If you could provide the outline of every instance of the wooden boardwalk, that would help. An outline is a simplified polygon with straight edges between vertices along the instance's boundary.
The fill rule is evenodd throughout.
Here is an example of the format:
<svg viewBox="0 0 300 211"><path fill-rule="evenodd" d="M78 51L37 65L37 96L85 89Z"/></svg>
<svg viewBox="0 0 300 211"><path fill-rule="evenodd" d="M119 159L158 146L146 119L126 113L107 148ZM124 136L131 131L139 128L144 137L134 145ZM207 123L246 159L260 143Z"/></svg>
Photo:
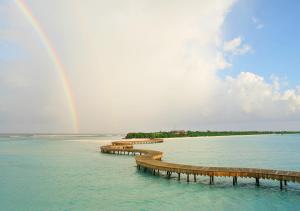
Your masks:
<svg viewBox="0 0 300 211"><path fill-rule="evenodd" d="M287 171L267 169L251 168L243 168L221 167L212 167L198 166L179 164L165 162L161 161L163 156L163 152L154 150L140 149L136 149L132 146L136 144L142 144L161 143L164 141L161 139L144 139L146 140L130 141L118 141L114 142L110 145L103 146L100 148L102 153L122 154L135 155L136 163L139 170L150 171L155 175L159 175L160 172L166 172L167 177L170 178L173 173L176 173L179 181L181 174L185 174L188 182L190 182L190 176L192 176L195 183L198 175L203 176L209 176L210 180L210 184L214 184L214 177L232 177L233 185L237 185L237 177L246 178L254 178L257 186L261 185L260 184L260 179L266 179L275 180L279 181L280 189L287 185L287 182L294 182L300 183L300 172L292 171Z"/></svg>

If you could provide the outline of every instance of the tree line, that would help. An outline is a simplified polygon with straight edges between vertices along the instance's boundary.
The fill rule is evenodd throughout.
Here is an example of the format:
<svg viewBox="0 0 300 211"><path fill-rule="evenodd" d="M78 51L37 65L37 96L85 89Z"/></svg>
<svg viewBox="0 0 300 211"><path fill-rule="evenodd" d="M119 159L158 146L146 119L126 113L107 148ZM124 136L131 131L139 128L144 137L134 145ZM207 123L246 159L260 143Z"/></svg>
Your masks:
<svg viewBox="0 0 300 211"><path fill-rule="evenodd" d="M149 139L158 138L166 138L187 137L191 137L212 136L224 136L245 135L253 135L274 134L299 134L300 132L300 131L211 131L207 130L209 131L173 131L165 132L167 131L153 132L132 132L127 134L125 138L127 139L140 138L151 138Z"/></svg>

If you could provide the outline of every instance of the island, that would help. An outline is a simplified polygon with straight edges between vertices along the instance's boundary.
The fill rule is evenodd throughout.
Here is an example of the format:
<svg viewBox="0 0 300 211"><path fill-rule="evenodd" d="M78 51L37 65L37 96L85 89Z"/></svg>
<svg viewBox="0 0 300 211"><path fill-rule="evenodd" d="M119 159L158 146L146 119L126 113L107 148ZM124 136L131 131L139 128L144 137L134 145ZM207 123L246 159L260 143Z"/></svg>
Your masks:
<svg viewBox="0 0 300 211"><path fill-rule="evenodd" d="M187 130L189 131L181 130L172 130L174 131L169 131L149 132L132 132L126 134L125 139L150 138L148 139L161 138L169 138L186 137L190 137L221 136L226 136L245 135L257 135L278 134L282 135L287 134L300 134L300 131L209 131L211 130L203 131L193 131Z"/></svg>

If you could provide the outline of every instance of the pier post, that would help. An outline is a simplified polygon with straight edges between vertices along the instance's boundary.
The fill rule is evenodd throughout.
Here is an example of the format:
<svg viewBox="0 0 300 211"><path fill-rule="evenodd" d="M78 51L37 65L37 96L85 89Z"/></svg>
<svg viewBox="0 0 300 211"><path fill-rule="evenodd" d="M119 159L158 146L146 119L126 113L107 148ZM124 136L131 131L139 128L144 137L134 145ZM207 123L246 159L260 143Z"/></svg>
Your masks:
<svg viewBox="0 0 300 211"><path fill-rule="evenodd" d="M194 174L194 182L196 182L196 174Z"/></svg>
<svg viewBox="0 0 300 211"><path fill-rule="evenodd" d="M167 171L167 177L169 180L171 176L171 172Z"/></svg>
<svg viewBox="0 0 300 211"><path fill-rule="evenodd" d="M155 175L155 169L153 169L153 175Z"/></svg>
<svg viewBox="0 0 300 211"><path fill-rule="evenodd" d="M280 188L282 191L283 188L283 184L281 179L280 181Z"/></svg>
<svg viewBox="0 0 300 211"><path fill-rule="evenodd" d="M189 182L189 174L187 174L187 182Z"/></svg>
<svg viewBox="0 0 300 211"><path fill-rule="evenodd" d="M284 185L287 186L287 180L284 180Z"/></svg>
<svg viewBox="0 0 300 211"><path fill-rule="evenodd" d="M178 179L180 182L180 173L178 173Z"/></svg>
<svg viewBox="0 0 300 211"><path fill-rule="evenodd" d="M210 183L208 184L212 185L213 184L213 180L211 175L210 178Z"/></svg>
<svg viewBox="0 0 300 211"><path fill-rule="evenodd" d="M234 176L233 179L233 184L234 186L237 185L237 176Z"/></svg>
<svg viewBox="0 0 300 211"><path fill-rule="evenodd" d="M259 178L256 178L256 186L260 186Z"/></svg>

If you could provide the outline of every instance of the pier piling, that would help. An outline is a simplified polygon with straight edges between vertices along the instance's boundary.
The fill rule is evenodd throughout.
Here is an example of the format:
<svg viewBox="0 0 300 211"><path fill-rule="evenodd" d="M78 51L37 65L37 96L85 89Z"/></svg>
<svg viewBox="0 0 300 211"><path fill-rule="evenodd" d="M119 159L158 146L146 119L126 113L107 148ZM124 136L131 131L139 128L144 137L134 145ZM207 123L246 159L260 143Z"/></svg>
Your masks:
<svg viewBox="0 0 300 211"><path fill-rule="evenodd" d="M234 176L233 179L233 186L237 185L237 176Z"/></svg>
<svg viewBox="0 0 300 211"><path fill-rule="evenodd" d="M213 176L210 176L210 184L209 182L210 185L214 184L214 180Z"/></svg>
<svg viewBox="0 0 300 211"><path fill-rule="evenodd" d="M167 172L167 178L170 179L171 177L172 172L168 171Z"/></svg>
<svg viewBox="0 0 300 211"><path fill-rule="evenodd" d="M259 178L256 178L256 186L260 186L260 183Z"/></svg>

